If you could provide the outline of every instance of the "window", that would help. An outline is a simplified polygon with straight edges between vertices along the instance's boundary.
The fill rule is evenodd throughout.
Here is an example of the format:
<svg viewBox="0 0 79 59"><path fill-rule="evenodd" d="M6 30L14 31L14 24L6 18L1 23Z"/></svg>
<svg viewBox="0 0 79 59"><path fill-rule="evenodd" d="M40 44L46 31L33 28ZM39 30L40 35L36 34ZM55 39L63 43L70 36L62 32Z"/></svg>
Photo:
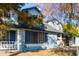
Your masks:
<svg viewBox="0 0 79 59"><path fill-rule="evenodd" d="M16 39L16 31L9 31L7 37L8 37L7 40L10 41L15 41Z"/></svg>
<svg viewBox="0 0 79 59"><path fill-rule="evenodd" d="M0 40L3 41L15 41L16 39L16 31L14 31L10 30L12 31L7 31L7 34Z"/></svg>
<svg viewBox="0 0 79 59"><path fill-rule="evenodd" d="M13 10L12 10L9 12L10 18L11 23L16 24L18 24L17 20L18 22L18 17L16 12Z"/></svg>
<svg viewBox="0 0 79 59"><path fill-rule="evenodd" d="M35 32L26 31L25 36L25 42L26 44L37 43L44 43L45 41L45 36L46 34L45 33Z"/></svg>

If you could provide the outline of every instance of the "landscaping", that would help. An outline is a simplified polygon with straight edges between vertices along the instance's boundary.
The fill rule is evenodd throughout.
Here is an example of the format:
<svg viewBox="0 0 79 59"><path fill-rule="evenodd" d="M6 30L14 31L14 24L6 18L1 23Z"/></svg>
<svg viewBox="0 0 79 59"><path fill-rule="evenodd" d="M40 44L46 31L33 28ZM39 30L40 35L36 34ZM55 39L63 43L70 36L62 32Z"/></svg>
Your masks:
<svg viewBox="0 0 79 59"><path fill-rule="evenodd" d="M69 49L69 51L63 50L49 49L47 50L43 50L31 51L19 53L12 54L12 55L17 56L75 56L75 55L74 53L73 55L74 51L70 51Z"/></svg>

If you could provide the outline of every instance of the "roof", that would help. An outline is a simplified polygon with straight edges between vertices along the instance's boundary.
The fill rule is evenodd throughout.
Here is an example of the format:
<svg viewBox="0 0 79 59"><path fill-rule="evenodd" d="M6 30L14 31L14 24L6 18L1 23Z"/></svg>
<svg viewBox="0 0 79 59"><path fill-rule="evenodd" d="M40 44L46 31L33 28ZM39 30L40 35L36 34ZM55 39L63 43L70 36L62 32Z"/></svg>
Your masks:
<svg viewBox="0 0 79 59"><path fill-rule="evenodd" d="M58 20L59 19L53 18L44 22L47 22L45 23L56 21L61 24L63 24Z"/></svg>
<svg viewBox="0 0 79 59"><path fill-rule="evenodd" d="M20 30L24 30L34 32L46 33L48 33L59 34L59 33L63 34L63 32L61 32L51 31L41 30L37 30L24 28L20 28ZM8 28L10 29L5 29L8 30L19 30L19 28Z"/></svg>
<svg viewBox="0 0 79 59"><path fill-rule="evenodd" d="M26 11L27 12L29 10L33 10L34 9L42 16L43 16L39 8L35 6L34 7L30 7L22 10L22 11Z"/></svg>
<svg viewBox="0 0 79 59"><path fill-rule="evenodd" d="M59 30L57 30L52 27L46 23L44 23L45 27L46 32L47 31L50 31L59 33L63 33L63 31Z"/></svg>
<svg viewBox="0 0 79 59"><path fill-rule="evenodd" d="M54 29L51 25L53 24L50 25L47 23L51 22L56 21L60 24L62 25L61 22L58 22L60 21L55 18L51 18L53 19L48 20L44 22L43 21L45 28L46 31L50 31L59 33L63 33L63 31Z"/></svg>
<svg viewBox="0 0 79 59"><path fill-rule="evenodd" d="M32 9L36 9L39 13L40 12L38 8L34 6L35 7L31 7L21 10L24 11Z"/></svg>
<svg viewBox="0 0 79 59"><path fill-rule="evenodd" d="M42 24L45 26L41 26L44 28L42 29L38 28L40 27L34 28L35 27L31 28L27 28L29 27L27 25L23 23L24 24L19 24L18 26L16 25L12 26L11 30L12 28L12 30L15 29L16 30L17 29L30 31L38 32L51 33L63 33L63 31L57 30L52 27L47 23Z"/></svg>
<svg viewBox="0 0 79 59"><path fill-rule="evenodd" d="M21 29L31 31L43 32L47 33L51 32L49 33L64 33L61 31L57 31L59 30L54 29L49 25L48 24L44 24L45 28L44 26L44 30L40 29L33 28L29 29L27 25L23 22L21 23L18 24L20 25L13 25L12 28L17 29ZM23 11L25 11L31 9L35 9L39 12L41 13L41 11L36 7L30 7L32 8L23 9Z"/></svg>

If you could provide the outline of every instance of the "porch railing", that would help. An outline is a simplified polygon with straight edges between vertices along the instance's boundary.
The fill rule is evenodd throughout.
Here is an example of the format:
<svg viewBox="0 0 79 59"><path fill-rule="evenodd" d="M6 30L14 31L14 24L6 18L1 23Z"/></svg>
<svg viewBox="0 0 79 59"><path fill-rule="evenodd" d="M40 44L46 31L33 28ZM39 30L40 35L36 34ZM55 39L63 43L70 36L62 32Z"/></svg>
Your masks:
<svg viewBox="0 0 79 59"><path fill-rule="evenodd" d="M0 41L0 49L16 49L16 42L14 41Z"/></svg>

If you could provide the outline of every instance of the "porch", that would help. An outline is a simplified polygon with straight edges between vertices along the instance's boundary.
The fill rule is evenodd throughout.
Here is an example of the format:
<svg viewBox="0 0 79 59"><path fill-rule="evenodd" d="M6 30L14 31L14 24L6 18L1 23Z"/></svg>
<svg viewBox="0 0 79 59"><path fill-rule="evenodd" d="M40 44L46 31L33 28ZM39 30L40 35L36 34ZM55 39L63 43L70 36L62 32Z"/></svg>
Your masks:
<svg viewBox="0 0 79 59"><path fill-rule="evenodd" d="M2 40L0 40L0 50L15 50L20 51L33 50L47 49L52 48L57 48L58 47L57 42L57 35L58 33L50 31L42 31L38 30L24 29L14 29L16 28L8 30L7 34L4 38L3 36L3 40L1 37Z"/></svg>
<svg viewBox="0 0 79 59"><path fill-rule="evenodd" d="M16 31L14 30L8 30L10 31L6 30L0 30L0 50L7 50L11 49L12 50L16 50L17 49L16 40Z"/></svg>
<svg viewBox="0 0 79 59"><path fill-rule="evenodd" d="M21 29L21 30L18 30L18 33L17 34L18 34L17 39L19 39L18 42L19 42L17 46L19 48L18 50L20 50L20 51L26 51L26 50L28 51L28 50L40 50L40 49L50 49L50 48L57 48L59 46L57 45L57 35L58 33L55 32L52 32L52 31L40 31L41 30ZM24 40L22 40L23 38ZM20 38L20 39L19 38Z"/></svg>

